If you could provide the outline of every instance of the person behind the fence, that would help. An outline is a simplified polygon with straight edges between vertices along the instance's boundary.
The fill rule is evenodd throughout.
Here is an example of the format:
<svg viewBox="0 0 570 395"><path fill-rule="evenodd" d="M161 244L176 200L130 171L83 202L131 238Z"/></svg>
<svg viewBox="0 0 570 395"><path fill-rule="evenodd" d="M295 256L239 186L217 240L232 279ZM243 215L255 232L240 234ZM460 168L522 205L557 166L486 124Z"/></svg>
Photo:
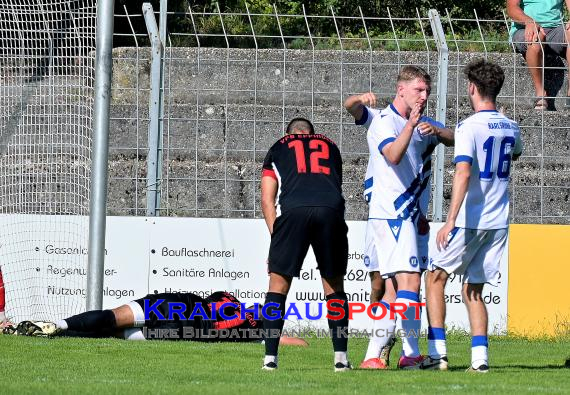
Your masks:
<svg viewBox="0 0 570 395"><path fill-rule="evenodd" d="M570 65L570 53L567 49L570 41L570 22L563 23L563 7L566 2L566 7L570 12L570 2L566 0L507 0L506 6L508 15L513 21L510 33L511 40L515 46L516 50L524 55L535 90L536 99L533 107L538 110L546 110L551 109L548 102L545 98L548 94L545 89L544 80L544 66L543 62L545 53L550 52L558 55L567 60L568 67ZM565 102L565 107L570 108L570 82Z"/></svg>

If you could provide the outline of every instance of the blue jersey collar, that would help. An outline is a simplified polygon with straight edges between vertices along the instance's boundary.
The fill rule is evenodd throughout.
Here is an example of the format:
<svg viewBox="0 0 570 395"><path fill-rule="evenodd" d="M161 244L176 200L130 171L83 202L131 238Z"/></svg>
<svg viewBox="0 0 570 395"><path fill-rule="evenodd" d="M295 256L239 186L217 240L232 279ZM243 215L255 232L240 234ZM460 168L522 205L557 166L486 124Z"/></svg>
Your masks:
<svg viewBox="0 0 570 395"><path fill-rule="evenodd" d="M397 110L393 104L394 103L390 103L390 107L393 112L394 112L399 116L403 118L402 116Z"/></svg>

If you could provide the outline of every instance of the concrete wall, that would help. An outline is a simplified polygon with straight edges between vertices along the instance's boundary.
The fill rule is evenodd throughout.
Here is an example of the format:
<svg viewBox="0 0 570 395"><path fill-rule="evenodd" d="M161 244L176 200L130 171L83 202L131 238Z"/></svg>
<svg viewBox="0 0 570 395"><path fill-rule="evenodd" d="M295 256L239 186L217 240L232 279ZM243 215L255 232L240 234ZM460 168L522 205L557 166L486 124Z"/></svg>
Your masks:
<svg viewBox="0 0 570 395"><path fill-rule="evenodd" d="M371 89L378 94L383 106L391 100L399 64L419 64L428 69L435 79L437 72L437 53L335 51L261 50L176 48L167 53L165 169L164 175L168 185L163 194L164 215L249 217L259 215L258 186L256 182L265 151L281 135L284 122L295 116L313 117L318 131L331 136L341 147L345 161L345 192L348 219L366 219L366 207L361 198L361 184L367 161L367 148L364 131L356 126L341 106L342 100L349 94ZM562 108L566 83L564 70L550 70L550 84L557 93L557 112L538 112L532 109L533 98L530 79L521 57L515 54L489 54L489 58L499 62L505 69L506 79L499 105L520 123L525 144L525 155L513 168L514 204L511 210L514 222L543 222L570 223L570 138L569 111ZM119 48L114 51L113 97L111 134L110 213L118 215L141 215L145 204L144 184L148 104L149 54L148 49ZM465 82L461 69L469 60L482 54L450 54L448 87L447 124L452 126L471 112L464 94ZM447 205L450 195L452 150L447 150L444 195ZM436 84L427 114L434 117Z"/></svg>
<svg viewBox="0 0 570 395"><path fill-rule="evenodd" d="M381 107L392 99L398 64L420 64L437 76L437 53L332 51L310 51L198 49L178 48L167 52L164 160L164 178L161 216L259 217L259 177L262 161L268 148L278 138L289 119L296 116L312 117L318 131L328 135L340 145L344 159L344 191L347 202L347 219L366 219L367 208L361 197L361 186L368 156L365 134L340 105L347 95L371 89L379 95ZM72 202L62 192L75 189L77 174L88 173L90 165L80 147L89 145L88 126L80 117L92 117L92 104L84 101L90 79L83 76L49 76L29 87L30 96L6 102L0 109L0 149L10 151L0 159L8 181L3 183L0 204L7 207L20 200L10 197L20 193L20 183L28 183L38 197L26 203L28 210L44 213L47 202L63 202L59 212L83 212L87 206L87 194L74 192ZM508 76L498 104L521 125L525 149L524 156L512 167L513 203L511 210L514 223L570 223L570 112L562 106L567 81L564 70L554 70L551 80L558 89L557 112L538 112L532 109L532 90L528 72L518 54L488 54L502 64ZM149 49L119 48L114 50L113 91L110 149L109 214L114 215L145 215L145 203L149 76ZM464 93L465 83L460 68L477 53L450 55L446 124L453 126L471 113ZM23 148L33 145L34 149L52 156L49 162L41 158L21 166L16 159ZM450 195L452 150L447 150L444 197L447 205ZM20 90L7 80L0 83L6 97L17 97ZM435 117L436 86L426 113Z"/></svg>

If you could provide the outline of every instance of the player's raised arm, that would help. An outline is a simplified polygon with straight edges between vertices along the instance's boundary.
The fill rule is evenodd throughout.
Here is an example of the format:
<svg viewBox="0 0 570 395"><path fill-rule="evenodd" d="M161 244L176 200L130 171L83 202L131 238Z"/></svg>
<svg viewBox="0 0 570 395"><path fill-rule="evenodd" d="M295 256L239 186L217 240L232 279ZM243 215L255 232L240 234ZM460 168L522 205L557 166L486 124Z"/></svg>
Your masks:
<svg viewBox="0 0 570 395"><path fill-rule="evenodd" d="M393 141L386 144L382 147L381 151L385 158L393 165L398 165L404 156L408 148L414 129L418 125L422 112L422 105L416 102L409 116L408 121L402 131Z"/></svg>
<svg viewBox="0 0 570 395"><path fill-rule="evenodd" d="M421 122L418 124L418 128L422 136L426 136L433 135L437 137L439 141L446 146L454 146L454 133L452 129L443 127L439 127L428 122Z"/></svg>
<svg viewBox="0 0 570 395"><path fill-rule="evenodd" d="M454 145L454 133L452 129L448 128L437 128L438 132L437 136L440 142L449 147Z"/></svg>
<svg viewBox="0 0 570 395"><path fill-rule="evenodd" d="M357 123L361 121L366 111L365 107L376 107L377 103L377 98L375 94L371 92L364 93L350 96L345 100L344 105L345 109L352 115Z"/></svg>

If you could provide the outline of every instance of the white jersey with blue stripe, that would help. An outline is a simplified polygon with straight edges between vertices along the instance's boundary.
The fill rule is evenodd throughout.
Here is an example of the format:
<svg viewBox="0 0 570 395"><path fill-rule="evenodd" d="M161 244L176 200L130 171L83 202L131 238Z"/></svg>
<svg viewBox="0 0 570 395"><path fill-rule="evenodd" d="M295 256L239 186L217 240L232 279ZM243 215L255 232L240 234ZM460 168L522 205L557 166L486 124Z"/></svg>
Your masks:
<svg viewBox="0 0 570 395"><path fill-rule="evenodd" d="M467 162L472 165L468 188L455 223L456 227L475 229L499 229L508 227L509 204L508 183L510 176L511 163L513 155L519 155L522 151L522 143L518 124L494 110L484 110L476 113L457 125L455 135L455 163L462 162Z"/></svg>
<svg viewBox="0 0 570 395"><path fill-rule="evenodd" d="M368 126L367 138L370 154L364 185L364 195L369 205L369 218L415 220L420 210L426 215L429 202L431 166L431 154L439 141L436 136L422 136L416 127L406 153L398 165L394 165L385 159L381 151L385 145L394 141L405 126L407 120L398 113L392 104L381 111L368 109L359 123ZM421 122L429 122L439 127L444 126L428 117L422 117Z"/></svg>

